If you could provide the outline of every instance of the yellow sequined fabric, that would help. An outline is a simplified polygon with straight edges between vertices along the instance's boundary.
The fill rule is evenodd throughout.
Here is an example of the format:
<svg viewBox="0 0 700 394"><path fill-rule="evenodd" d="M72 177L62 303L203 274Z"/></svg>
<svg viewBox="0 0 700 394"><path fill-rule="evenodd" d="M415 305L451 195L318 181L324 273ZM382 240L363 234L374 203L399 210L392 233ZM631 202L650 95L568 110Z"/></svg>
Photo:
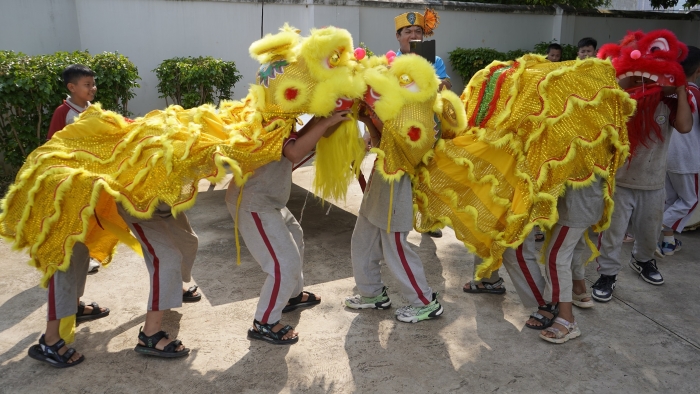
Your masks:
<svg viewBox="0 0 700 394"><path fill-rule="evenodd" d="M204 178L215 183L225 175L225 163L232 170L235 182L241 186L257 168L281 157L283 142L295 128L297 117L304 112L325 117L332 113L340 99L358 99L365 90L363 81L356 73L352 58L352 39L347 31L331 27L314 31L304 39L292 28L285 26L280 33L267 37L251 45L251 55L262 63L257 80L244 101L222 102L218 110L210 104L187 110L177 106L152 112L131 122L119 115L94 105L84 112L77 121L56 134L51 140L30 154L2 203L0 218L0 236L12 243L15 249L28 248L32 264L44 274L41 283L45 286L55 271L68 269L73 245L78 241L86 242L92 256L105 264L110 261L119 240L137 246L115 208L118 202L135 217L149 218L158 204L167 203L176 215L194 205L199 181ZM336 173L352 172L349 158ZM347 138L338 140L337 144L347 144Z"/></svg>
<svg viewBox="0 0 700 394"><path fill-rule="evenodd" d="M607 227L612 213L612 195L616 170L624 161L629 149L625 122L634 111L635 103L616 83L615 72L610 63L595 59L557 63L550 63L540 56L528 55L512 63L495 62L475 75L466 88L462 97L469 127L452 139L440 141L435 150L433 159L419 169L414 183L414 197L418 210L415 226L419 232L450 225L470 250L484 259L477 272L477 278L487 277L500 266L504 249L519 245L536 224L549 229L557 220L556 203L567 187L586 187L598 176L604 179L605 211L597 225L598 231Z"/></svg>

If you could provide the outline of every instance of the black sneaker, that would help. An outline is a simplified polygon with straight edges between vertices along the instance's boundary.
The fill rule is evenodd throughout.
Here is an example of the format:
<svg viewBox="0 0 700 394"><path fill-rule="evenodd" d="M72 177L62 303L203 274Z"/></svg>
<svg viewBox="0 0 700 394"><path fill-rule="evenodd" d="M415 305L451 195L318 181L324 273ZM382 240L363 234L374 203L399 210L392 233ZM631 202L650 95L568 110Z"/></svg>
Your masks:
<svg viewBox="0 0 700 394"><path fill-rule="evenodd" d="M592 285L592 289L593 289L591 294L593 299L600 302L608 302L612 297L613 291L615 287L616 283L616 275L601 275L599 279Z"/></svg>
<svg viewBox="0 0 700 394"><path fill-rule="evenodd" d="M660 285L664 283L663 277L660 273L657 268L656 261L652 259L646 262L640 262L634 259L629 262L630 267L639 273L641 278L645 281L651 284L656 285Z"/></svg>
<svg viewBox="0 0 700 394"><path fill-rule="evenodd" d="M441 229L435 229L437 230L427 232L428 235L433 238L440 238L442 237L442 233Z"/></svg>

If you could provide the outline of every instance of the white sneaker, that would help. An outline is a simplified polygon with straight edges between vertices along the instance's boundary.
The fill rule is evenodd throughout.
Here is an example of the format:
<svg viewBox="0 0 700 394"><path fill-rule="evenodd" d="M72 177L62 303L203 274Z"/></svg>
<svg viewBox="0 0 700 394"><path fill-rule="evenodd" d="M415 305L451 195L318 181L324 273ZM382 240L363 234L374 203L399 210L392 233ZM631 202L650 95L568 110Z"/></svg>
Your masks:
<svg viewBox="0 0 700 394"><path fill-rule="evenodd" d="M93 274L98 272L101 265L101 264L91 258L89 264L87 273L89 274Z"/></svg>

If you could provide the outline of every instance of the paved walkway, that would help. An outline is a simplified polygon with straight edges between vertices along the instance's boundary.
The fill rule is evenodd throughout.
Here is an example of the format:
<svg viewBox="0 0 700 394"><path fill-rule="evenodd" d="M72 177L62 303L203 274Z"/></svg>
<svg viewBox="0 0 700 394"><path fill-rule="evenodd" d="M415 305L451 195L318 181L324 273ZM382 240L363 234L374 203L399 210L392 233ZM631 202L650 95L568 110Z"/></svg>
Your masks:
<svg viewBox="0 0 700 394"><path fill-rule="evenodd" d="M27 349L37 341L45 325L45 291L37 286L39 274L24 263L28 258L0 242L0 392L152 393L156 392L205 393L209 392L252 393L408 392L412 393L483 392L695 392L700 382L700 231L680 235L685 247L679 254L658 262L666 283L658 288L645 283L625 266L620 274L614 300L589 310L575 310L583 335L578 339L559 346L546 343L523 325L530 311L523 308L504 270L508 292L503 296L465 294L460 287L470 279L473 259L448 228L440 240L411 232L409 240L424 262L429 283L439 294L446 313L439 319L411 325L394 320L393 310L352 312L341 307L342 298L355 292L349 255L350 240L362 192L354 185L345 203L321 206L306 189L312 169L308 166L296 172L289 208L299 218L302 210L306 247L305 273L307 288L325 297L321 306L285 315L283 322L295 326L301 334L298 345L274 346L245 339L264 276L246 249L242 249L242 265L236 266L233 224L224 204L225 185L201 185L203 192L188 215L201 240L193 277L204 293L204 300L166 313L164 327L194 350L189 357L175 361L144 357L133 352L139 327L144 321L148 284L143 260L123 246L113 264L88 278L85 301L97 301L111 309L110 317L78 326L76 348L86 355L86 361L74 369L56 370L27 357ZM384 276L396 307L404 304L390 275ZM588 265L587 280L597 280L593 265Z"/></svg>

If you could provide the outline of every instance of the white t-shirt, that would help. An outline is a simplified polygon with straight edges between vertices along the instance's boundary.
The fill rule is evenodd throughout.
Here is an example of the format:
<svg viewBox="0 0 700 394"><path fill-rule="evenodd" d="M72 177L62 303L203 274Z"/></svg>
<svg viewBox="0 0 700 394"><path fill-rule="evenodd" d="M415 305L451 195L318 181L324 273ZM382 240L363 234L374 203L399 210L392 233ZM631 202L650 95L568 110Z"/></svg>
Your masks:
<svg viewBox="0 0 700 394"><path fill-rule="evenodd" d="M696 109L692 114L693 120L693 126L690 132L685 134L677 133L672 133L670 144L668 149L667 166L667 172L679 174L695 174L700 173L700 118L698 106L698 99L700 99L700 92L697 85L689 82L690 97Z"/></svg>

